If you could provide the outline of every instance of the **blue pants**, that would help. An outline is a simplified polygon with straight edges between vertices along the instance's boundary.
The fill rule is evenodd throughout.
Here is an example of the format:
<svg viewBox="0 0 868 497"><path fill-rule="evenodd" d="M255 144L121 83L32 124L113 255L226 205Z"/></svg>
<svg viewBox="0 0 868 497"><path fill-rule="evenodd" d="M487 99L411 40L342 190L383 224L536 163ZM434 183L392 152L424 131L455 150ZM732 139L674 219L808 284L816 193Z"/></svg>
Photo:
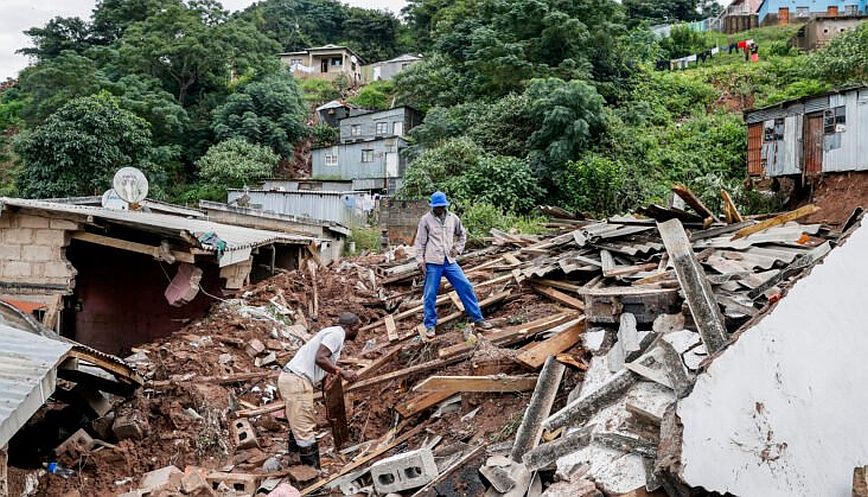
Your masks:
<svg viewBox="0 0 868 497"><path fill-rule="evenodd" d="M437 264L428 263L424 287L424 319L423 323L426 329L435 328L437 321L436 301L441 280L444 275L458 295L468 315L473 322L478 322L483 320L479 304L471 283L457 263Z"/></svg>

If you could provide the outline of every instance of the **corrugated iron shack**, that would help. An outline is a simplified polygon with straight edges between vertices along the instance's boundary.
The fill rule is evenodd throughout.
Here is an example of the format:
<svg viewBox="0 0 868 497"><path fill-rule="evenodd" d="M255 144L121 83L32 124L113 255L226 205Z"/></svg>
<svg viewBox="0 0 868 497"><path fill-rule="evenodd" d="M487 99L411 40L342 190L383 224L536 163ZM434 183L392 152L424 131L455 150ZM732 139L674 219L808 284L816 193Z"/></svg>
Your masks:
<svg viewBox="0 0 868 497"><path fill-rule="evenodd" d="M868 170L868 86L859 86L783 102L764 108L745 111L744 116L748 131L747 167L750 175L756 177L775 177L801 175L811 177L825 173Z"/></svg>

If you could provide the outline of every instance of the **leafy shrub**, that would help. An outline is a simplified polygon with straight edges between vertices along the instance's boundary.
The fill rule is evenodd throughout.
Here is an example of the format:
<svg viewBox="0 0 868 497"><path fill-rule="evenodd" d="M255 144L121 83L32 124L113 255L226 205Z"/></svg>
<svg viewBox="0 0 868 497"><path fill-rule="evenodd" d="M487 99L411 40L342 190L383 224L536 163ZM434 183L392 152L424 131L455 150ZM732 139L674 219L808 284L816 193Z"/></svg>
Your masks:
<svg viewBox="0 0 868 497"><path fill-rule="evenodd" d="M365 251L374 252L378 252L381 247L381 231L377 228L357 228L352 229L352 233L348 241L355 242L355 247L357 252Z"/></svg>
<svg viewBox="0 0 868 497"><path fill-rule="evenodd" d="M760 48L764 49L766 55L773 56L788 56L798 54L798 49L794 47L787 41L772 41L765 46Z"/></svg>
<svg viewBox="0 0 868 497"><path fill-rule="evenodd" d="M704 33L698 32L691 29L685 25L681 25L672 27L670 35L660 41L660 46L670 59L680 58L694 54L706 49L709 45L707 41Z"/></svg>
<svg viewBox="0 0 868 497"><path fill-rule="evenodd" d="M394 98L395 86L392 81L374 81L362 87L356 95L348 99L349 104L350 103L366 109L379 110L384 110L390 108Z"/></svg>
<svg viewBox="0 0 868 497"><path fill-rule="evenodd" d="M505 210L522 213L527 212L537 205L537 201L542 195L542 191L532 170L526 160L502 156L483 156L475 166L469 167L457 181L459 185L458 190L455 195L460 200L489 203Z"/></svg>
<svg viewBox="0 0 868 497"><path fill-rule="evenodd" d="M322 123L315 126L311 129L311 135L314 147L326 147L337 143L339 136L339 129Z"/></svg>
<svg viewBox="0 0 868 497"><path fill-rule="evenodd" d="M832 40L827 45L813 53L810 58L810 69L817 79L828 81L833 84L838 85L853 82L860 82L868 80L868 24L864 23L853 30L843 33Z"/></svg>
<svg viewBox="0 0 868 497"><path fill-rule="evenodd" d="M270 176L278 161L278 156L271 151L268 147L251 143L241 138L232 138L212 146L200 160L196 163L200 177L207 184L224 188L236 188L248 185Z"/></svg>
<svg viewBox="0 0 868 497"><path fill-rule="evenodd" d="M546 232L543 224L545 220L538 216L520 216L501 209L491 204L484 202L474 202L461 209L460 216L463 224L468 232L468 237L471 242L476 243L489 236L492 228L524 234L540 234Z"/></svg>
<svg viewBox="0 0 868 497"><path fill-rule="evenodd" d="M399 198L410 199L426 198L434 191L440 190L454 197L459 191L460 186L456 181L466 169L475 167L485 152L469 138L457 138L446 141L442 145L426 150L410 164L406 171L402 187L398 194Z"/></svg>
<svg viewBox="0 0 868 497"><path fill-rule="evenodd" d="M332 100L340 98L340 93L333 82L321 79L313 78L302 80L299 83L305 102L311 107L316 107Z"/></svg>

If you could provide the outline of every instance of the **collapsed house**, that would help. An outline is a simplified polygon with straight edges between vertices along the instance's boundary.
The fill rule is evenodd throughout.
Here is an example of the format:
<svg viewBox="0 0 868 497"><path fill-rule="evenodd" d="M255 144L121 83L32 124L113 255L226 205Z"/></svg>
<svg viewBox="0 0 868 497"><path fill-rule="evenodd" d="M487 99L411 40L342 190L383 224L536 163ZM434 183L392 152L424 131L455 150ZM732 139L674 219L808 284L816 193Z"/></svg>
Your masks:
<svg viewBox="0 0 868 497"><path fill-rule="evenodd" d="M313 237L239 227L205 220L153 212L115 210L90 206L3 197L0 201L0 277L0 298L39 303L46 307L44 323L61 334L104 351L115 353L180 329L186 321L204 316L213 301L226 290L235 290L283 270L297 268L307 257L317 257L319 240Z"/></svg>

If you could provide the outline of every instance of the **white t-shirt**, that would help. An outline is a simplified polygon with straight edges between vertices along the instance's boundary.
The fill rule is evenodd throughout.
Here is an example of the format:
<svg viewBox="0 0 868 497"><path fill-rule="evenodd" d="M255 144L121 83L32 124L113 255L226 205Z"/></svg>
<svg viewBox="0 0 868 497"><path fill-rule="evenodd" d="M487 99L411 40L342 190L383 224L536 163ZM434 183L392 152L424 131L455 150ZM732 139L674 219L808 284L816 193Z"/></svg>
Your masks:
<svg viewBox="0 0 868 497"><path fill-rule="evenodd" d="M321 344L332 352L331 358L333 363L337 363L344 345L345 337L345 330L339 326L333 326L321 330L317 333L304 345L299 349L295 355L286 365L284 369L301 376L308 378L312 383L314 387L318 386L328 373L316 364L316 356Z"/></svg>

